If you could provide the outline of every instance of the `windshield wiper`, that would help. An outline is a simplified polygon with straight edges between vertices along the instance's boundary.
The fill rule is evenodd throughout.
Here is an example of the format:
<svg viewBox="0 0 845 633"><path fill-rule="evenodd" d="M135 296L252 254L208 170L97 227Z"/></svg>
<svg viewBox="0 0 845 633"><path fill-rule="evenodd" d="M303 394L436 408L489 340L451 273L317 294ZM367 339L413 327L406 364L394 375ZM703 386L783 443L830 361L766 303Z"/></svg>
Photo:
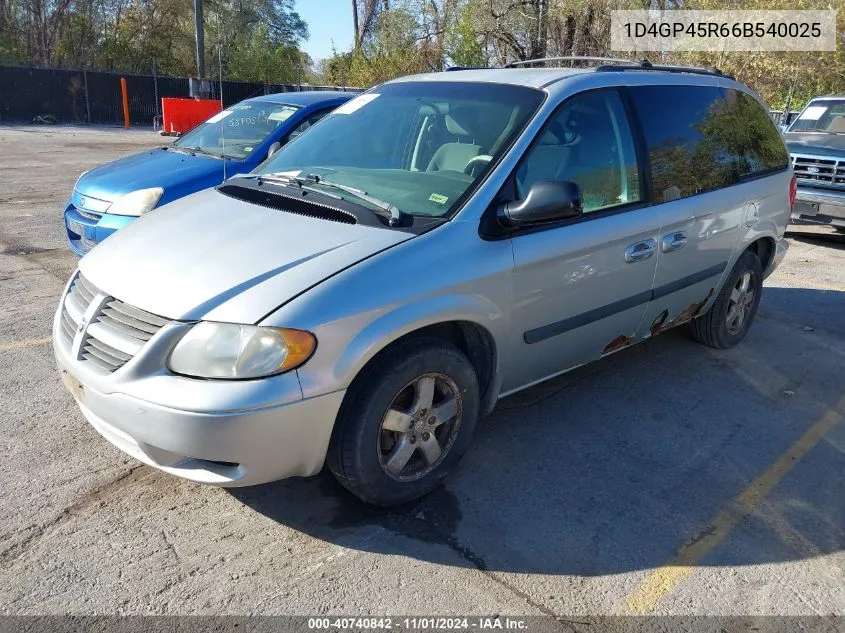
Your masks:
<svg viewBox="0 0 845 633"><path fill-rule="evenodd" d="M198 153L220 159L224 158L225 156L211 152L200 147L183 147L183 149L193 154Z"/></svg>
<svg viewBox="0 0 845 633"><path fill-rule="evenodd" d="M368 203L373 205L387 214L379 213L382 217L386 217L390 226L396 226L400 225L407 215L394 205L390 203L368 195L366 191L326 180L315 174L309 174L305 176L305 180L317 184L328 187L337 189L353 195Z"/></svg>
<svg viewBox="0 0 845 633"><path fill-rule="evenodd" d="M343 199L341 196L335 195L309 186L303 183L301 179L281 173L270 173L268 174L261 173L257 174L244 174L236 176L237 178L252 179L256 179L259 185L266 182L282 185L316 193L339 200Z"/></svg>

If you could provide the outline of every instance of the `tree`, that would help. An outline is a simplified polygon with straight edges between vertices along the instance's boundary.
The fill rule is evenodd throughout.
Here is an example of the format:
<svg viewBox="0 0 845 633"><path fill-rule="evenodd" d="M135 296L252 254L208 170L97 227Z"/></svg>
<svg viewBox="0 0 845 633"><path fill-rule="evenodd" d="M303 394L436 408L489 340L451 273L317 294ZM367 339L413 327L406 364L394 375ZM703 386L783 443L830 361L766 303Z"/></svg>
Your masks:
<svg viewBox="0 0 845 633"><path fill-rule="evenodd" d="M150 73L154 67L159 74L196 75L192 4L190 0L0 0L0 60L9 63ZM257 81L290 82L305 77L308 61L299 49L300 43L309 36L307 26L294 9L294 0L206 0L207 61L223 64L223 73L227 78Z"/></svg>

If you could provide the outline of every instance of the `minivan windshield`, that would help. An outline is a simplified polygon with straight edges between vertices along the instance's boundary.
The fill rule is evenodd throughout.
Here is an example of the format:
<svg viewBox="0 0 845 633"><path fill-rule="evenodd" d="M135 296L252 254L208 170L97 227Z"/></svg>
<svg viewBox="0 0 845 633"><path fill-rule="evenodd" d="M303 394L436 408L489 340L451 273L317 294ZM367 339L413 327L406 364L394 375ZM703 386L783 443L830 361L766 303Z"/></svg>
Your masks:
<svg viewBox="0 0 845 633"><path fill-rule="evenodd" d="M796 120L791 125L787 132L822 132L840 134L845 134L845 100L817 100L812 102L801 112Z"/></svg>
<svg viewBox="0 0 845 633"><path fill-rule="evenodd" d="M175 141L172 146L188 151L194 151L213 156L243 159L274 130L280 126L298 110L298 106L260 101L245 101L232 106L216 114Z"/></svg>
<svg viewBox="0 0 845 633"><path fill-rule="evenodd" d="M313 128L281 149L255 171L264 174L277 174L308 180L308 185L364 206L373 207L372 199L411 215L442 217L450 215L470 189L481 180L526 124L542 102L545 94L536 89L513 85L461 82L401 82L381 86L342 105ZM333 185L343 185L345 191Z"/></svg>

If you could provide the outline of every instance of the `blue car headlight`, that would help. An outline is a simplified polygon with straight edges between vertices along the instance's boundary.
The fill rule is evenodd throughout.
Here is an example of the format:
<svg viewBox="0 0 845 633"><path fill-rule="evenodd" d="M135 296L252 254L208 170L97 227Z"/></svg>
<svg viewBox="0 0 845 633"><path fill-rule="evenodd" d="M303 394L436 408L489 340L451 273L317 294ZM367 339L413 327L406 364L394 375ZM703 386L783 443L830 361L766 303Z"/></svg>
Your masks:
<svg viewBox="0 0 845 633"><path fill-rule="evenodd" d="M107 210L109 214L128 216L139 216L153 209L160 199L164 191L162 187L156 187L134 191L120 197L111 204Z"/></svg>

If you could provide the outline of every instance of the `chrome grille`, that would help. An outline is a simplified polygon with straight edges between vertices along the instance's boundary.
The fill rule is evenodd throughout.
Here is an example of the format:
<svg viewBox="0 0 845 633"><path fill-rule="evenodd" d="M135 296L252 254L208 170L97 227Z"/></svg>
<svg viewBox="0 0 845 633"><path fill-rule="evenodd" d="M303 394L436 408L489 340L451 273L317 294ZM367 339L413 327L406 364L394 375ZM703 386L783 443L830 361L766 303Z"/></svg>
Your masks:
<svg viewBox="0 0 845 633"><path fill-rule="evenodd" d="M166 320L148 313L116 300L107 303L98 316L98 321L104 323L125 334L140 341L146 342L162 327L166 324Z"/></svg>
<svg viewBox="0 0 845 633"><path fill-rule="evenodd" d="M797 179L821 186L845 187L845 161L821 156L816 156L793 154L792 159L794 173Z"/></svg>
<svg viewBox="0 0 845 633"><path fill-rule="evenodd" d="M96 297L99 306L81 336L79 357L105 372L110 373L121 367L134 357L149 340L169 321L110 297L104 297L96 287L79 274L73 282L65 298L60 320L61 332L68 346L72 347L80 324Z"/></svg>
<svg viewBox="0 0 845 633"><path fill-rule="evenodd" d="M67 340L68 345L72 346L78 327L85 313L96 294L96 289L87 282L80 273L72 283L69 291L65 297L61 318L61 323L62 331Z"/></svg>

